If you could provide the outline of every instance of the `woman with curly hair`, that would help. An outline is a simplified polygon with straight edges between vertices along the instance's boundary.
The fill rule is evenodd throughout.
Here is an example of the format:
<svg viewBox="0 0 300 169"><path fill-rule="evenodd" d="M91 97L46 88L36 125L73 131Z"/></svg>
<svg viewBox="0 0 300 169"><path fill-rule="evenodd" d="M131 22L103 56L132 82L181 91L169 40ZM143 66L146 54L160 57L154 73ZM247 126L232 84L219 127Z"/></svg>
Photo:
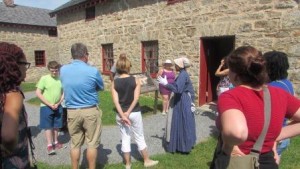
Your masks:
<svg viewBox="0 0 300 169"><path fill-rule="evenodd" d="M19 87L21 83L25 79L26 75L26 71L30 65L26 60L26 58L21 48L15 45L4 42L0 42L0 109L0 129L1 133L0 136L1 144L0 150L1 156L1 167L5 169L10 168L12 169L17 168L29 168L28 147L27 124L27 114L24 107L23 102L24 96L22 92Z"/></svg>

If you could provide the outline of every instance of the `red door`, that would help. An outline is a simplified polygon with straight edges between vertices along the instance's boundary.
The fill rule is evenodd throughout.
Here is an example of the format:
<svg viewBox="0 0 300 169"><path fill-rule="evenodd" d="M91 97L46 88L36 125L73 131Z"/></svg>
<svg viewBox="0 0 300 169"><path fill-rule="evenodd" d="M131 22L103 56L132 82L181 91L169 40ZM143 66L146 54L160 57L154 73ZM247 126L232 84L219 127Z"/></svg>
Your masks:
<svg viewBox="0 0 300 169"><path fill-rule="evenodd" d="M200 66L199 73L200 77L199 82L199 105L202 105L209 102L216 101L218 97L217 98L216 88L220 78L215 76L215 72L219 65L221 60L223 57L228 55L234 48L235 40L235 36L222 36L220 37L204 37L200 39Z"/></svg>
<svg viewBox="0 0 300 169"><path fill-rule="evenodd" d="M208 60L207 62L209 52L209 48L205 47L204 48L204 43L202 39L200 39L200 73L199 71L200 76L199 95L199 105L202 105L208 102L212 101L212 95L211 84L210 73L208 67Z"/></svg>

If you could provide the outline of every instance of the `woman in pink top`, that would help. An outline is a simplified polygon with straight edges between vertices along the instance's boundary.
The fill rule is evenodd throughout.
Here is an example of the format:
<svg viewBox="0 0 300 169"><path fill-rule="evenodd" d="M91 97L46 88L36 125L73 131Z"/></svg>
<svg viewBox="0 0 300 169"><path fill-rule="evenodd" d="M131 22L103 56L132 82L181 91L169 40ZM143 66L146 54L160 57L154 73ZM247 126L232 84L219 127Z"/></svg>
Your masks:
<svg viewBox="0 0 300 169"><path fill-rule="evenodd" d="M164 62L163 67L158 73L158 76L165 77L166 75L168 83L173 83L175 79L175 73L172 68L172 64L173 65L171 60L168 59ZM160 84L159 85L159 90L163 100L163 107L162 114L165 116L168 111L170 96L171 95L171 91L164 86Z"/></svg>

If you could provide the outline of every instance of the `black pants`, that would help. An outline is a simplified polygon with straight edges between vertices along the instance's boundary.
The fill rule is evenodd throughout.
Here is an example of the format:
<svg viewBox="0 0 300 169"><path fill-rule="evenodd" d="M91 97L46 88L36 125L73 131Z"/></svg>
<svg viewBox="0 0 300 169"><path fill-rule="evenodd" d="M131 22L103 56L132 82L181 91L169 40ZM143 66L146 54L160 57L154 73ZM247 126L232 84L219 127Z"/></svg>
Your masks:
<svg viewBox="0 0 300 169"><path fill-rule="evenodd" d="M259 157L260 169L278 169L278 165L276 163L274 158L274 154L273 151L270 151L270 152L262 154Z"/></svg>
<svg viewBox="0 0 300 169"><path fill-rule="evenodd" d="M63 128L62 126L61 131L67 132L68 131L67 120L67 108L63 108Z"/></svg>

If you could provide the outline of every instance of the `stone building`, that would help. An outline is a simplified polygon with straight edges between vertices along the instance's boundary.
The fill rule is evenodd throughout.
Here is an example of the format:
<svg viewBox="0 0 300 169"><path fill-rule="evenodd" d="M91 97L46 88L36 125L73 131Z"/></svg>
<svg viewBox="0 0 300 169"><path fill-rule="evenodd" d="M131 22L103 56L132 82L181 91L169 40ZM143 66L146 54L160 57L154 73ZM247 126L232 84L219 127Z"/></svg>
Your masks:
<svg viewBox="0 0 300 169"><path fill-rule="evenodd" d="M56 17L51 18L49 14L50 10L28 7L16 5L13 0L3 0L4 3L0 2L0 41L8 42L13 43L19 46L23 49L28 61L31 62L31 67L27 72L27 76L26 81L36 81L43 75L47 72L46 66L48 61L54 60L58 59L58 42L56 24Z"/></svg>
<svg viewBox="0 0 300 169"><path fill-rule="evenodd" d="M133 63L133 72L145 71L146 66L154 76L162 62L166 59L172 59L182 55L188 56L193 64L189 71L196 91L198 95L198 103L202 104L216 99L215 89L219 79L213 75L221 59L236 47L243 45L252 45L265 52L271 50L279 50L289 53L291 66L290 77L298 90L300 77L298 68L300 64L298 58L300 54L300 13L298 1L292 0L230 0L226 1L218 0L102 0L72 0L59 7L49 14L57 17L57 27L59 34L59 51L61 62L66 63L70 61L70 46L76 42L82 42L88 45L91 64L99 68L104 76L108 75L109 68L121 52L126 52Z"/></svg>
<svg viewBox="0 0 300 169"><path fill-rule="evenodd" d="M19 34L25 40L20 46L25 48L27 43L35 43L34 48L25 51L33 56L32 50L42 47L49 52L49 56L59 55L58 61L67 64L70 60L70 46L76 42L83 42L88 46L90 64L99 68L107 82L109 69L120 53L125 52L133 63L132 72L140 72L148 70L154 77L164 59L172 59L185 54L193 63L189 70L198 98L198 103L202 104L216 99L215 89L219 79L213 75L221 59L236 47L243 45L252 45L265 52L271 50L280 50L290 54L290 78L295 85L296 92L299 94L300 79L299 70L300 63L298 59L300 52L300 9L298 0L231 0L225 1L217 0L92 0L72 0L49 13L57 19L58 45L52 45L53 52L59 51L52 55L46 48L49 43L44 43L45 39L56 42L56 38L48 38L46 31L36 36L27 29L26 35ZM38 42L29 41L27 36L34 36ZM17 32L9 32L7 27L6 31L11 38ZM18 32L25 30L18 28Z"/></svg>

